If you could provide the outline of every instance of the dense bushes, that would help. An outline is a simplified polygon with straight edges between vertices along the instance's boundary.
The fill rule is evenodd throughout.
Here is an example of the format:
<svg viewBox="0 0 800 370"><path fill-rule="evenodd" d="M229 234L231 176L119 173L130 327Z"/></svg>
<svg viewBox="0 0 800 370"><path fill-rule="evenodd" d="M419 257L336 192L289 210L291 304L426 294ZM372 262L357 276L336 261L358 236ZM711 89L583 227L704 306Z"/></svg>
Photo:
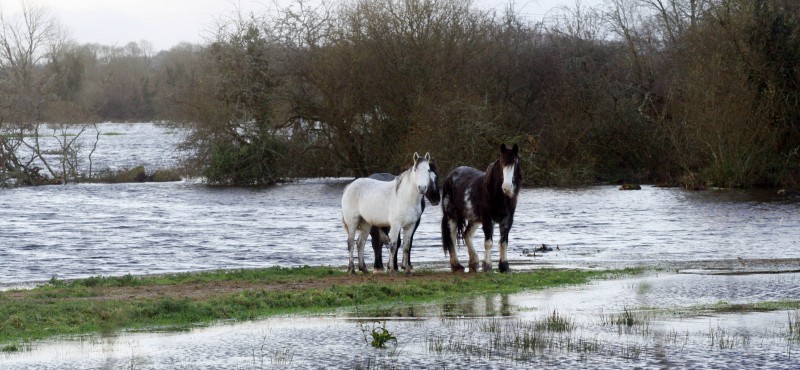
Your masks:
<svg viewBox="0 0 800 370"><path fill-rule="evenodd" d="M431 152L444 172L460 164L484 168L495 156L500 142L520 143L527 184L564 185L624 180L699 187L714 186L791 186L800 183L800 13L800 2L781 0L607 0L595 9L582 6L553 10L545 21L535 24L513 12L481 11L468 0L358 0L309 8L299 2L273 15L234 16L222 24L208 45L180 45L152 56L135 43L119 50L87 46L66 48L50 61L55 101L47 106L71 117L84 110L107 116L109 109L130 118L153 116L189 131L184 146L195 154L189 166L215 184L265 184L283 177L361 175L382 171L397 173L408 167L412 152ZM93 97L101 90L115 97L100 105ZM108 81L121 80L129 87L117 92Z"/></svg>

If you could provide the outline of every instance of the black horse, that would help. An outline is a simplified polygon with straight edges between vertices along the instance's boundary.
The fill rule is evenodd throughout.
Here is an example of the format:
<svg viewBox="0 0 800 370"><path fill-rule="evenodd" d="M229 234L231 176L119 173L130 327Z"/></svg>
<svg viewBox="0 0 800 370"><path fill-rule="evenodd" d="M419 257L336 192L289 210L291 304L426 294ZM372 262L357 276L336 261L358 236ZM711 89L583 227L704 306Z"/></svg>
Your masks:
<svg viewBox="0 0 800 370"><path fill-rule="evenodd" d="M464 166L454 169L444 181L442 189L442 241L445 254L449 253L452 272L464 271L464 267L459 263L455 248L455 241L462 237L468 249L469 257L469 272L477 272L478 258L472 244L472 237L478 225L482 225L485 238L484 245L485 253L482 267L485 272L491 270L491 256L493 227L496 222L500 225L500 257L499 268L502 273L509 270L507 255L508 235L513 223L513 219L522 178L519 160L519 148L516 143L511 150L502 143L499 159L489 165L485 173L474 168Z"/></svg>
<svg viewBox="0 0 800 370"><path fill-rule="evenodd" d="M384 268L382 257L382 246L388 242L389 228L384 228L372 227L370 231L371 241L375 256L373 267L375 271L382 271ZM434 206L438 205L440 201L440 192L438 182L439 175L436 165L430 161L431 178L425 196ZM397 176L387 173L377 173L369 176L369 178L384 181L394 181ZM409 239L409 247L412 247L413 236L420 223L421 218L417 220ZM393 262L394 266L396 272L398 268L397 256L396 254ZM398 236L397 245L399 249L401 245L401 240ZM425 202L423 198L421 205L424 212ZM409 267L411 267L410 254L409 252Z"/></svg>

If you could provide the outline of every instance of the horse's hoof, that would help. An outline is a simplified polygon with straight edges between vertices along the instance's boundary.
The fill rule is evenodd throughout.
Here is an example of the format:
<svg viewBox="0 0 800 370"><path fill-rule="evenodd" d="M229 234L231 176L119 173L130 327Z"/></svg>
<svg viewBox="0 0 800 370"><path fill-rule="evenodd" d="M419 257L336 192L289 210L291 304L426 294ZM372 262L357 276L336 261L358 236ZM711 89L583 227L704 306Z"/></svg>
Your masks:
<svg viewBox="0 0 800 370"><path fill-rule="evenodd" d="M355 271L353 270L348 270L348 274L351 276L355 276Z"/></svg>
<svg viewBox="0 0 800 370"><path fill-rule="evenodd" d="M499 270L501 273L505 273L510 271L509 263L506 261L501 261L499 264Z"/></svg>
<svg viewBox="0 0 800 370"><path fill-rule="evenodd" d="M482 271L484 272L488 272L492 271L492 269L491 264L484 262L482 264Z"/></svg>
<svg viewBox="0 0 800 370"><path fill-rule="evenodd" d="M366 266L360 266L359 269L360 272L365 273L369 273L369 271Z"/></svg>
<svg viewBox="0 0 800 370"><path fill-rule="evenodd" d="M474 263L470 263L469 266L469 272L472 273L476 273L478 270L478 263L476 262Z"/></svg>
<svg viewBox="0 0 800 370"><path fill-rule="evenodd" d="M374 268L373 271L374 274L380 273L384 273L385 271L385 269L383 268Z"/></svg>
<svg viewBox="0 0 800 370"><path fill-rule="evenodd" d="M408 277L413 276L413 274L411 270L412 269L406 269L405 273L405 277L406 276Z"/></svg>
<svg viewBox="0 0 800 370"><path fill-rule="evenodd" d="M451 269L453 273L457 273L458 272L462 273L466 270L465 269L462 264L459 264L455 265L451 265Z"/></svg>

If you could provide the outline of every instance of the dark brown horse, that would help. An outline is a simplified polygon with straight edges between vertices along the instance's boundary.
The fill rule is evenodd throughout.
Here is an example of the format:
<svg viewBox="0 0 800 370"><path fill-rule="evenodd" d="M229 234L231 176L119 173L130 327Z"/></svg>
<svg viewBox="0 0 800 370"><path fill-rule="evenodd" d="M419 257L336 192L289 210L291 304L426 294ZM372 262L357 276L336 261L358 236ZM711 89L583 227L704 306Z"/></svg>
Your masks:
<svg viewBox="0 0 800 370"><path fill-rule="evenodd" d="M469 253L469 272L476 272L478 267L478 257L473 247L472 237L478 226L482 225L485 239L484 244L485 253L482 266L484 271L491 271L491 250L493 245L492 236L495 222L500 225L500 254L499 271L504 272L509 270L507 257L508 237L512 224L522 178L519 160L519 148L516 143L510 150L503 143L500 148L500 156L498 160L489 165L485 173L474 168L463 166L457 168L450 172L444 182L442 189L442 238L445 254L449 253L452 272L464 271L464 267L459 263L454 243L462 237Z"/></svg>
<svg viewBox="0 0 800 370"><path fill-rule="evenodd" d="M389 228L384 228L372 227L370 231L371 241L375 256L373 267L375 271L382 271L384 268L382 257L382 247L388 240ZM434 162L430 162L431 178L425 196L431 204L435 206L439 204L440 200L439 177L438 169ZM397 176L387 173L377 173L369 176L369 178L384 181L394 181ZM421 221L421 217L417 221L409 237L409 248L412 249L413 236ZM390 262L394 264L394 270L398 269L396 254L394 261ZM425 208L425 200L421 202L423 212ZM398 249L402 240L398 239L397 243ZM410 257L409 253L409 266L411 266Z"/></svg>

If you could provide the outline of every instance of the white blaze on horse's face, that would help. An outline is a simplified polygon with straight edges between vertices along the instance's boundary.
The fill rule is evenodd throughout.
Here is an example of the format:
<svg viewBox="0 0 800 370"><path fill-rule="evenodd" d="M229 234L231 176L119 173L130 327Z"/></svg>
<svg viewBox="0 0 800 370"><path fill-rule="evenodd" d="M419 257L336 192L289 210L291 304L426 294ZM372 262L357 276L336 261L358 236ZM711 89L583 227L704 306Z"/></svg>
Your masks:
<svg viewBox="0 0 800 370"><path fill-rule="evenodd" d="M510 198L514 196L514 192L515 190L513 181L516 168L517 164L515 160L513 163L508 164L502 168L503 178L502 189L506 196Z"/></svg>
<svg viewBox="0 0 800 370"><path fill-rule="evenodd" d="M427 191L428 185L430 181L430 166L429 162L430 158L430 154L426 153L424 160L420 160L420 157L415 151L414 156L414 163L415 179L417 188L420 193L423 194Z"/></svg>

